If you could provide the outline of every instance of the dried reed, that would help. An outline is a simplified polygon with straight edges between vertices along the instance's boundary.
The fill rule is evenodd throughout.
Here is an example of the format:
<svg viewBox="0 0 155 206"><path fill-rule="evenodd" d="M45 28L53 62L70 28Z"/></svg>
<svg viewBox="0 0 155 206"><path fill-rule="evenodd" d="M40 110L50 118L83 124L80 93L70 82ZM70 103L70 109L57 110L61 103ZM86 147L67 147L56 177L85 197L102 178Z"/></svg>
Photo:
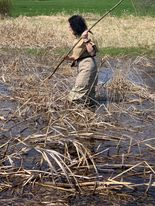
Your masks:
<svg viewBox="0 0 155 206"><path fill-rule="evenodd" d="M23 48L52 48L50 49L71 47L73 40L72 34L68 31L67 20L68 16L53 16L49 17L44 16L42 17L19 17L15 19L9 19L0 21L0 37L1 35L0 43L0 47ZM155 28L155 22L154 18L148 17L143 18L130 16L121 18L113 17L107 17L101 22L97 25L97 29L93 31L96 39L101 48L108 47L124 47L148 47L152 48L155 43L155 36L154 32ZM92 16L87 19L90 26L100 17L98 16Z"/></svg>
<svg viewBox="0 0 155 206"><path fill-rule="evenodd" d="M2 195L2 203L7 191L8 197L12 197L12 194L17 197L28 193L33 195L35 188L42 190L45 188L44 195L49 197L57 191L60 191L67 196L79 194L99 194L107 198L110 192L112 197L115 191L130 191L128 194L135 189L145 188L142 192L147 193L155 186L154 179L155 172L154 157L154 122L155 118L153 93L143 84L138 85L127 78L129 72L139 67L144 67L154 68L149 59L141 58L131 59L124 65L124 59L116 61L117 68L113 67L109 58L106 63L112 67L115 71L112 80L103 85L108 94L109 104L103 107L98 107L95 113L90 110L79 105L69 105L65 97L74 83L74 73L66 71L66 64L62 65L60 72L54 75L52 79L47 82L43 82L44 78L50 74L50 69L55 64L54 60L59 58L50 50L51 58L48 52L43 54L41 59L25 54L23 50L20 54L16 51L2 50L0 54L1 57L0 62L0 88L2 87L0 98L0 104L2 109L0 111L1 143L0 150L0 191ZM52 61L50 65L46 62L47 56ZM46 202L46 198L42 196L42 203ZM150 131L148 136L148 127ZM7 203L10 204L10 198Z"/></svg>

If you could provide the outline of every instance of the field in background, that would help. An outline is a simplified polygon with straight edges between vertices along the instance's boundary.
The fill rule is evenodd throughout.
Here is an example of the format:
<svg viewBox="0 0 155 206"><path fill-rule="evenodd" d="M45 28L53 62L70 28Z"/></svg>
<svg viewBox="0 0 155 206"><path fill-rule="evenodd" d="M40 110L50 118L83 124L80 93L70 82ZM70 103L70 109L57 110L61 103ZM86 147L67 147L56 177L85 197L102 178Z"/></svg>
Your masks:
<svg viewBox="0 0 155 206"><path fill-rule="evenodd" d="M102 14L104 13L112 7L119 1L117 0L85 0L47 0L43 1L39 0L31 1L33 0L12 0L13 8L12 12L12 16L18 16L20 15L25 16L46 15L50 15L63 12L64 13L71 14L76 12L83 13L93 13ZM154 0L125 0L116 10L112 12L112 14L117 16L124 15L130 15L128 14L137 15L148 15L155 16L155 5Z"/></svg>

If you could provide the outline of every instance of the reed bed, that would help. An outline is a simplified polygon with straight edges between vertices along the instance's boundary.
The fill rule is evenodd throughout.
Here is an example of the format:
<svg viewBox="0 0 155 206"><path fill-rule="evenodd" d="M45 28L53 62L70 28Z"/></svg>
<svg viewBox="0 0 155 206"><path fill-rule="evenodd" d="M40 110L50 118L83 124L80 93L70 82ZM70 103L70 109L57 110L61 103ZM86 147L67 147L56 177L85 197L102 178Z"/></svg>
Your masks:
<svg viewBox="0 0 155 206"><path fill-rule="evenodd" d="M0 20L0 37L1 35L0 43L0 47L19 48L23 47L28 48L53 48L72 47L73 38L70 32L69 33L67 22L68 16L62 15L61 16L57 15L58 16L26 17L20 17L13 19ZM96 26L98 27L93 31L96 39L101 48L108 47L144 47L142 48L149 47L151 48L154 47L155 41L155 32L154 34L155 26L155 19L150 17L140 17L126 16L121 18L113 17L108 16ZM100 17L96 15L87 15L86 18L88 22L88 26L91 26Z"/></svg>
<svg viewBox="0 0 155 206"><path fill-rule="evenodd" d="M63 64L60 71L49 80L45 82L44 79L51 73L51 66L45 64L46 54L43 59L38 63L36 57L31 57L24 54L15 52L11 53L2 51L1 54L1 85L5 88L0 95L0 103L2 107L0 119L1 132L0 161L0 190L3 204L4 200L10 204L15 204L20 196L24 196L33 202L35 196L39 205L69 205L72 199L78 195L88 195L92 194L107 198L111 197L111 202L126 203L130 200L135 200L136 196L130 194L136 189L141 190L147 195L155 185L154 178L155 174L154 155L155 145L153 144L154 140L154 96L146 85L138 85L127 79L127 74L129 70L148 65L152 68L153 66L148 59L144 58L129 59L126 64L122 63L118 59L116 66L113 79L102 86L103 91L108 91L108 104L98 106L95 112L80 105L70 105L66 100L66 96L74 83L74 72L66 72L66 65ZM117 194L120 198L123 191L124 195L124 200L112 198L115 193L117 190ZM61 201L48 198L55 194L55 190ZM112 66L110 58L104 63ZM151 130L150 134L148 137L147 128ZM142 105L147 102L147 106Z"/></svg>

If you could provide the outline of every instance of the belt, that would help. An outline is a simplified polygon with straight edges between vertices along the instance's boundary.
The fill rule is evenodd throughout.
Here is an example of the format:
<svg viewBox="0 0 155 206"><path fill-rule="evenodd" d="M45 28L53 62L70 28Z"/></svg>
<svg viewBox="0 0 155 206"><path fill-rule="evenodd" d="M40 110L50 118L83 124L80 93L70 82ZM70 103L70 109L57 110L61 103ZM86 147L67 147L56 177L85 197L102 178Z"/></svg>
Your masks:
<svg viewBox="0 0 155 206"><path fill-rule="evenodd" d="M72 62L71 67L77 66L77 62L78 63L82 60L87 58L91 58L94 59L95 55L93 56L87 56L76 59L78 60L73 61L73 64Z"/></svg>
<svg viewBox="0 0 155 206"><path fill-rule="evenodd" d="M79 58L76 60L78 62L84 59L89 58L94 58L95 56L96 55L92 56L87 56Z"/></svg>

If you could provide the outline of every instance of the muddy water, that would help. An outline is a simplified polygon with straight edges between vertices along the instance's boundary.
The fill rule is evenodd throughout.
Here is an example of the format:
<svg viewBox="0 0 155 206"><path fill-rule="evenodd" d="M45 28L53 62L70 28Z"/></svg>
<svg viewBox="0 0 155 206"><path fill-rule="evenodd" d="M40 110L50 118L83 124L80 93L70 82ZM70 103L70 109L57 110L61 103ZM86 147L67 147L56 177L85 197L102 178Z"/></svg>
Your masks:
<svg viewBox="0 0 155 206"><path fill-rule="evenodd" d="M122 171L126 165L134 165L139 162L146 161L150 165L155 165L154 150L149 147L151 146L155 149L155 125L154 102L144 99L141 103L135 102L127 105L128 111L137 111L134 116L122 111L118 112L114 115L105 117L107 123L115 122L115 124L118 124L118 129L112 127L109 131L109 127L103 131L98 131L99 135L96 135L95 140L87 140L85 143L93 153L101 153L96 161L100 179L105 179L109 177L113 177ZM146 188L142 186L135 191L128 190L116 191L112 194L107 195L103 194L69 195L69 196L63 193L57 193L45 190L38 187L38 191L36 190L30 193L28 189L22 193L23 197L21 199L21 195L19 191L13 201L13 195L10 196L9 191L3 191L1 194L1 205L26 205L30 204L35 205L48 205L56 203L55 205L64 205L79 206L87 205L96 206L109 205L139 206L148 205L152 206L155 205L155 186L150 189L148 194L145 194ZM21 136L25 137L38 132L44 127L44 123L41 117L35 117L28 124L15 122L11 120L7 124L3 125L3 121L0 121L0 125L2 129L0 132L0 141L1 145L8 141L8 138L15 138ZM130 71L128 74L128 79L138 85L141 85L148 88L151 94L155 94L155 68L154 64L149 65L137 64L132 66ZM0 83L0 93L1 97L0 102L0 116L7 120L8 116L14 113L19 106L18 102L11 99L11 88L4 83ZM36 163L40 160L40 155L33 148L23 152L23 167L26 169L39 169L40 165ZM99 85L104 85L111 81L115 71L115 61L111 61L109 65L104 65L99 74ZM137 176L133 174L142 173L145 171L136 169L126 177L122 177L124 181L130 181L136 184L148 183L150 176L146 176L145 180L141 175ZM98 118L102 118L105 114L105 110L102 105L97 112ZM106 107L116 109L118 107L114 104L107 103ZM16 157L15 167L20 167L21 162ZM21 143L17 147L19 150L25 146ZM7 196L10 201L11 202L5 203L5 199ZM47 165L42 165L42 169L46 169ZM61 201L57 200L56 195L60 198ZM117 170L111 165L116 165ZM5 162L5 165L10 164L9 162ZM143 111L139 115L138 111ZM11 127L11 132L7 131ZM154 175L153 177L153 183L155 180ZM107 140L110 137L112 141ZM122 167L118 166L122 163ZM118 141L114 140L121 139Z"/></svg>
<svg viewBox="0 0 155 206"><path fill-rule="evenodd" d="M114 159L108 158L107 162L113 164L113 163L118 164L122 161L124 165L129 163L133 165L139 162L139 160L148 162L151 166L155 164L154 154L154 148L152 151L150 147L152 145L155 149L155 107L154 102L145 99L140 103L128 104L127 108L132 110L133 109L143 111L143 113L139 118L136 114L135 116L129 115L125 112L116 115L115 119L120 127L121 128L117 130L112 128L110 130L104 131L104 135L110 136L114 138L123 137L118 146L114 143L106 141L95 143L96 145L97 152L103 151L107 148L109 148L107 155L111 157L118 156ZM151 95L155 95L155 64L153 63L151 67L150 65L146 66L140 65L136 67L135 66L131 66L129 71L126 76L128 80L135 84L143 87L149 91ZM148 196L144 198L144 197L140 196L145 193L145 188L140 189L137 194L132 194L134 198L138 193L140 198L141 197L141 201L130 201L126 204L120 203L117 205L155 205L155 187L152 187ZM114 76L117 68L114 68L111 64L111 67L104 67L100 69L99 78L99 85L108 85ZM137 184L150 180L146 178L145 180L141 177L128 175L130 176L124 180L133 182ZM108 176L115 176L115 170L112 169L110 174L110 170L108 170ZM104 155L102 159L101 157L101 162L106 164L105 157ZM127 157L123 156L128 152L132 154ZM104 173L106 178L106 173L104 169L100 168ZM111 108L111 102L109 106L107 102L107 107ZM104 203L104 205L111 205L111 203ZM150 114L152 114L154 118L150 118ZM154 176L153 181L155 180ZM102 113L102 111L98 110Z"/></svg>

